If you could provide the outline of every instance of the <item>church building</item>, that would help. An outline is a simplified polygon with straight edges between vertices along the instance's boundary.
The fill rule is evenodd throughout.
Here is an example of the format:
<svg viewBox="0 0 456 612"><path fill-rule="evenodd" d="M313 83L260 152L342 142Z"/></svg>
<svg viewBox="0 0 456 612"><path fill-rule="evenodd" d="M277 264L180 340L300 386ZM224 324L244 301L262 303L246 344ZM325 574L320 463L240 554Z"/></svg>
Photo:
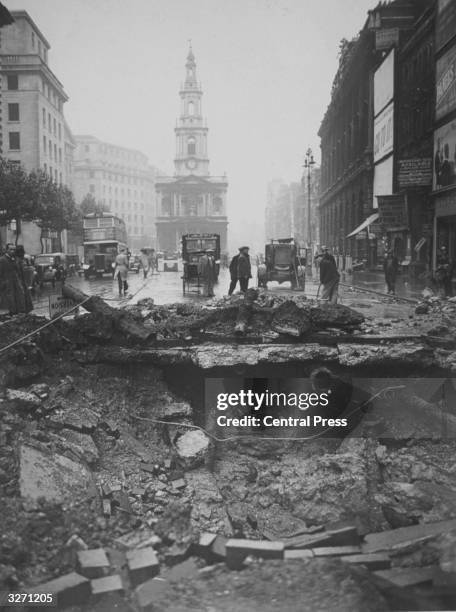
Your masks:
<svg viewBox="0 0 456 612"><path fill-rule="evenodd" d="M158 249L164 251L181 250L181 236L188 233L216 233L220 235L222 252L227 250L227 232L226 195L228 184L226 175L222 177L210 176L207 143L208 128L202 116L202 93L201 84L197 81L195 57L190 46L186 64L186 77L180 91L181 111L175 128L176 140L175 172L174 177L156 177L157 207L156 227Z"/></svg>

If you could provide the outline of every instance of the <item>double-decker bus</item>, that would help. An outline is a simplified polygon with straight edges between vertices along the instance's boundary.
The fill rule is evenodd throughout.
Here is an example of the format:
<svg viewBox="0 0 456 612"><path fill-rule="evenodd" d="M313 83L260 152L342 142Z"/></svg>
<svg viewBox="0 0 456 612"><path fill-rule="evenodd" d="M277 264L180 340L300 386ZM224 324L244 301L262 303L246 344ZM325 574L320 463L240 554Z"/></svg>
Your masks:
<svg viewBox="0 0 456 612"><path fill-rule="evenodd" d="M87 278L94 276L100 277L104 274L112 274L116 256L122 248L127 249L127 234L125 224L123 220L108 212L98 213L90 213L83 218L84 276Z"/></svg>

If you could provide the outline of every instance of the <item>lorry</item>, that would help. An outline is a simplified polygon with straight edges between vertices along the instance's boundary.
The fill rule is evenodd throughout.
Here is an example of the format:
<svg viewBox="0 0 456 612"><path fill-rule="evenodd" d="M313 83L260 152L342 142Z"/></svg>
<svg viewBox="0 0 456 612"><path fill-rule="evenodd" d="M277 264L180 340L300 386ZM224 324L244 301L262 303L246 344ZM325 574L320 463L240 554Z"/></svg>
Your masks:
<svg viewBox="0 0 456 612"><path fill-rule="evenodd" d="M307 252L305 248L301 248L294 238L285 238L281 239L271 239L270 243L265 245L265 255L264 262L258 265L258 287L267 288L267 283L274 280L280 284L284 282L290 282L293 290L297 289L304 290L305 286L305 269Z"/></svg>

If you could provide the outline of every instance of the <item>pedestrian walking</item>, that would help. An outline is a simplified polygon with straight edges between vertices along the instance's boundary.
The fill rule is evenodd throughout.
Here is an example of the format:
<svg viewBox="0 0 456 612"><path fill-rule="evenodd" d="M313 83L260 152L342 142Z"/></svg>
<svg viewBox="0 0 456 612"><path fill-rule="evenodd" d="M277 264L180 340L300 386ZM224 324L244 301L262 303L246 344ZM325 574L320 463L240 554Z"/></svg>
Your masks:
<svg viewBox="0 0 456 612"><path fill-rule="evenodd" d="M448 297L452 296L452 279L454 266L450 260L448 254L446 247L442 246L437 254L436 279L440 295L444 297Z"/></svg>
<svg viewBox="0 0 456 612"><path fill-rule="evenodd" d="M334 256L331 254L326 246L322 246L322 252L318 257L320 261L319 269L320 273L320 282L323 288L321 299L326 300L330 303L337 304L338 298L338 289L340 276L337 269L337 265Z"/></svg>
<svg viewBox="0 0 456 612"><path fill-rule="evenodd" d="M149 267L153 275L156 271L158 274L158 259L154 249L151 249L149 255L148 254Z"/></svg>
<svg viewBox="0 0 456 612"><path fill-rule="evenodd" d="M385 280L387 287L387 293L390 294L395 295L395 285L399 267L399 263L397 257L393 253L390 248L385 255L383 269L384 267Z"/></svg>
<svg viewBox="0 0 456 612"><path fill-rule="evenodd" d="M21 313L27 313L33 310L33 303L27 286L25 280L22 265L16 256L16 246L10 243L6 245L6 251L4 255L0 257L0 299L4 308L8 309L10 315Z"/></svg>
<svg viewBox="0 0 456 612"><path fill-rule="evenodd" d="M214 250L207 249L199 261L199 272L203 285L203 295L207 297L213 297L214 295L215 266Z"/></svg>
<svg viewBox="0 0 456 612"><path fill-rule="evenodd" d="M143 271L143 278L146 279L150 269L150 265L149 258L145 249L141 249L140 251L141 255L140 256L140 260Z"/></svg>
<svg viewBox="0 0 456 612"><path fill-rule="evenodd" d="M125 249L121 249L119 253L116 257L115 262L116 266L114 272L114 278L117 278L119 291L119 296L126 295L128 288L128 273L129 263L127 254Z"/></svg>

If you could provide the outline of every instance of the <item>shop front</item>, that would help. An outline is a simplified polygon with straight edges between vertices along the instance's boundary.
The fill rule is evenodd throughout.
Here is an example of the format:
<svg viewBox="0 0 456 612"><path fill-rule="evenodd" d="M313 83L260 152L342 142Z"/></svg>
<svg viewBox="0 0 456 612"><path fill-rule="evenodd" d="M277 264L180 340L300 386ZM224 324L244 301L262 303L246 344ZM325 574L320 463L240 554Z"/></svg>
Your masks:
<svg viewBox="0 0 456 612"><path fill-rule="evenodd" d="M433 271L436 267L437 250L444 246L447 248L450 260L456 261L456 188L441 194L436 194L435 199L434 237L433 264Z"/></svg>

